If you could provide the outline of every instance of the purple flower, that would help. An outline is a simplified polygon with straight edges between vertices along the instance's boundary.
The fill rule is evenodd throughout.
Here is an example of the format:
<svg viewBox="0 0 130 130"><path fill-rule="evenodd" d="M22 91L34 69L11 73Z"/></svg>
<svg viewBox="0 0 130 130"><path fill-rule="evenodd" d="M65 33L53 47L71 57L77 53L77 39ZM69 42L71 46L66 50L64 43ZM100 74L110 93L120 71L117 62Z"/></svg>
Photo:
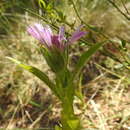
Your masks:
<svg viewBox="0 0 130 130"><path fill-rule="evenodd" d="M56 47L62 50L63 49L68 45L78 40L86 34L86 32L82 31L80 31L81 27L76 30L72 35L72 36L67 39L65 37L65 31L64 27L60 27L59 32L59 34L58 35L54 35L52 32L51 28L47 25L44 27L40 24L37 23L32 26L29 26L27 30L30 35L31 35L42 43L48 48L55 46Z"/></svg>

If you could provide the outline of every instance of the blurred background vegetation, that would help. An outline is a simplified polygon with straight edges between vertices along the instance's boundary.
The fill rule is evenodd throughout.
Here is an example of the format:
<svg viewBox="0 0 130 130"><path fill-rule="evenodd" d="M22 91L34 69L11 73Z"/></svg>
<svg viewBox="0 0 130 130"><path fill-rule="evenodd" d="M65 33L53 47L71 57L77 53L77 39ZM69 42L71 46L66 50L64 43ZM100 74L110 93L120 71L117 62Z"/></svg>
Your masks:
<svg viewBox="0 0 130 130"><path fill-rule="evenodd" d="M129 55L130 47L130 0L61 0L1 0L0 3L0 128L5 128L9 129L18 128L48 128L53 129L55 125L60 123L60 104L56 98L45 85L40 82L39 80L6 59L7 56L13 57L28 64L36 66L47 73L50 77L53 76L50 72L48 67L38 51L38 46L37 42L27 34L26 29L29 25L39 21L44 24L48 24L53 28L54 32L57 31L58 27L62 25L66 27L67 36L78 26L82 24L86 24L84 30L88 31L88 35L78 43L73 45L71 49L71 57L74 63L75 64L80 54L90 46L95 43L107 40L108 42L91 60L88 65L84 67L81 87L84 95L84 104L75 99L75 113L80 116L81 119L86 130L92 129L107 130L123 130L130 128L130 88L129 90L130 82L129 78L130 74L129 68L130 64L130 53Z"/></svg>

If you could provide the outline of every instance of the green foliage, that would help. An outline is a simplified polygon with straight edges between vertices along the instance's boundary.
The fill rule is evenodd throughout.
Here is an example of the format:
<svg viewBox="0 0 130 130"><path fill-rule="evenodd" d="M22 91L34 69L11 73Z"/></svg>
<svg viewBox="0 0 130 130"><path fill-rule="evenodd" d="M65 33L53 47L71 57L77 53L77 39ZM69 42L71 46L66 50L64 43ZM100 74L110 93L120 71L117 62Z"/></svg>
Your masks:
<svg viewBox="0 0 130 130"><path fill-rule="evenodd" d="M43 81L52 91L57 97L61 100L63 109L62 116L62 124L63 130L69 129L70 130L79 130L80 126L80 122L78 118L74 115L73 105L74 95L75 97L74 77L76 77L77 76L84 65L90 58L103 44L104 43L98 43L94 45L90 48L90 49L82 54L75 69L72 76L70 73L71 73L67 68L68 64L65 63L64 58L63 52L56 49L55 48L53 49L48 50L48 49L41 48L42 53L51 69L55 73L56 79L55 78L56 85L53 83L45 73L34 67L23 64L16 60L12 58L7 58L9 59L17 64L21 67L30 72ZM58 129L57 127L56 129Z"/></svg>
<svg viewBox="0 0 130 130"><path fill-rule="evenodd" d="M23 64L15 59L14 59L10 57L7 58L9 59L20 66L21 67L30 72L40 79L41 80L54 92L56 96L58 96L56 90L55 89L55 85L49 78L45 73L36 68L35 67Z"/></svg>
<svg viewBox="0 0 130 130"><path fill-rule="evenodd" d="M83 67L85 63L89 61L89 60L92 56L92 55L96 53L96 52L104 43L105 42L101 43L97 43L91 47L90 48L90 49L82 54L75 68L74 73L74 78L78 73L79 75L79 73Z"/></svg>
<svg viewBox="0 0 130 130"><path fill-rule="evenodd" d="M55 128L55 130L62 130L62 128L56 125Z"/></svg>
<svg viewBox="0 0 130 130"><path fill-rule="evenodd" d="M64 70L65 64L65 62L63 54L57 49L56 48L52 50L51 51L42 47L41 48L41 52L45 58L48 64L52 71L56 73L60 73L60 71Z"/></svg>
<svg viewBox="0 0 130 130"><path fill-rule="evenodd" d="M45 24L50 24L56 31L60 24L61 25L64 24L68 30L66 33L69 37L69 31L73 30L77 26L85 21L86 25L85 29L86 29L91 36L88 35L85 39L81 39L79 43L84 43L85 48L89 45L88 50L81 54L80 58L75 66L72 70L69 70L67 58L58 51L51 53L43 49L42 53L53 73L55 73L54 81L50 80L48 76L37 68L23 64L15 59L8 58L26 70L30 72L43 81L53 92L60 100L62 104L63 109L62 118L62 124L65 130L68 129L78 129L79 125L79 119L74 115L73 111L73 107L74 95L82 97L76 89L77 85L73 79L76 79L80 73L83 67L98 49L103 45L102 41L106 40L112 43L114 38L118 35L122 37L119 43L115 42L119 46L118 50L119 52L117 55L113 50L113 52L106 47L109 53L105 51L104 55L106 55L112 60L112 65L109 61L106 56L103 61L98 61L103 63L106 72L116 76L121 80L117 86L119 86L120 82L124 81L128 82L129 78L121 78L129 75L130 64L129 47L128 40L126 40L127 27L123 27L124 25L127 26L127 22L125 21L120 23L121 19L119 13L115 13L114 7L106 0L78 0L74 1L75 4L78 11L79 16L84 19L77 19L77 15L70 4L73 4L69 1L63 0L64 1L54 0L56 1L48 0L29 0L31 1L23 0L8 0L10 1L4 0L6 1L1 1L2 5L0 9L0 34L7 34L7 33L11 35L16 32L18 28L16 28L17 25L22 24L23 17L17 17L17 14L22 14L23 16L28 9L29 15L30 16L30 12L37 15L33 15L35 21L35 18L42 18ZM23 53L27 53L30 48L26 48L22 41L15 44L13 43L17 41L17 37L15 41L9 41L9 45L5 40L5 45L8 49L8 53L4 55L14 55L16 49L19 51L16 53L22 56L18 59L30 60L34 60L35 61L37 52L31 50L29 54L29 59L24 59ZM99 29L98 25L99 26L108 23L108 28ZM116 5L122 8L122 4L121 1L115 1ZM40 108L39 104L34 102L30 102L32 105ZM88 124L93 124L93 126L89 126L96 128L97 124L95 124L95 118L94 123L90 121ZM7 77L11 74L3 74L0 78ZM19 49L20 42L22 47L26 49L25 51ZM121 95L124 91L124 88L118 88L122 90L121 91L119 97L121 97ZM56 126L55 130L62 130L61 127ZM114 33L115 23L118 29ZM125 30L125 34L121 35L121 30ZM19 35L19 37L23 34L22 29ZM106 125L109 121L109 119L106 119ZM39 7L42 12L38 13ZM31 42L33 41L27 39L27 42ZM117 90L115 92L113 95L117 95ZM109 90L107 94L111 97L112 94L109 95ZM112 105L111 101L108 105ZM127 0L123 2L130 2ZM98 58L102 57L100 54ZM14 46L11 48L10 50L10 46ZM103 92L102 95L106 95ZM113 17L110 15L114 14ZM106 80L106 84L107 84L107 77ZM106 37L107 33L109 35ZM111 78L113 76L108 76ZM111 46L114 47L114 44ZM118 19L114 18L118 17ZM112 82L113 84L114 78ZM112 100L114 99L112 96ZM42 62L39 63L42 64ZM114 81L117 82L117 80Z"/></svg>
<svg viewBox="0 0 130 130"><path fill-rule="evenodd" d="M44 0L38 0L39 5L42 9L42 7L45 8L46 8L46 4Z"/></svg>
<svg viewBox="0 0 130 130"><path fill-rule="evenodd" d="M37 10L35 1L31 0L32 1L20 0L2 0L4 1L0 1L0 31L1 29L0 33L4 34L13 33L14 33L12 26L17 23L17 20L20 19L19 15L21 14L25 14L26 11L25 8L31 9L34 8L37 13Z"/></svg>

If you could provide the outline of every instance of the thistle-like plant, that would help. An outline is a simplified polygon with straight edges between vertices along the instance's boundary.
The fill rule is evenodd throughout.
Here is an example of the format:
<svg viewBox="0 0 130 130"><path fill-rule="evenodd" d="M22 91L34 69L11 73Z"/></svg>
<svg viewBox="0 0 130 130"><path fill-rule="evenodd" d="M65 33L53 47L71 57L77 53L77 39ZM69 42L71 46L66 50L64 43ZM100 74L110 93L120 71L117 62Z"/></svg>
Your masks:
<svg viewBox="0 0 130 130"><path fill-rule="evenodd" d="M86 31L81 31L82 26L77 29L70 37L66 38L65 35L65 31L63 26L59 30L59 34L55 35L52 32L51 28L47 25L43 27L41 24L36 23L35 25L29 26L27 30L29 34L33 36L35 38L40 41L41 45L40 47L41 53L44 57L48 65L51 69L55 75L55 77L54 81L50 80L48 76L43 72L36 68L35 67L23 64L16 60L12 58L9 58L23 68L27 70L32 73L44 82L52 91L58 98L61 102L62 109L61 116L61 122L62 126L61 128L57 127L55 128L58 130L80 130L81 128L81 124L79 118L75 116L73 106L74 96L76 95L75 88L74 80L76 79L81 70L84 65L90 58L102 45L102 43L98 43L94 45L88 50L82 54L73 70L71 70L70 71L68 62L69 58L68 50L70 45L81 38L82 37L86 35Z"/></svg>

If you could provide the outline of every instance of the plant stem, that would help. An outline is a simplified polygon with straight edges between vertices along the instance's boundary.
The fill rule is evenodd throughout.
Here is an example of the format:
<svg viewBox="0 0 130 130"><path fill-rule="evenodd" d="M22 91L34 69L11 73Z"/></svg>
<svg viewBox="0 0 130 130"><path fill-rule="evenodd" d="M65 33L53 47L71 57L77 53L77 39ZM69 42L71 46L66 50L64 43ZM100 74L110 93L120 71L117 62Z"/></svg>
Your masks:
<svg viewBox="0 0 130 130"><path fill-rule="evenodd" d="M69 101L65 100L67 101L63 103L62 106L63 109L62 110L61 116L62 126L62 130L80 130L81 126L80 128L80 120L75 116L73 106L73 101L71 101L67 100Z"/></svg>

